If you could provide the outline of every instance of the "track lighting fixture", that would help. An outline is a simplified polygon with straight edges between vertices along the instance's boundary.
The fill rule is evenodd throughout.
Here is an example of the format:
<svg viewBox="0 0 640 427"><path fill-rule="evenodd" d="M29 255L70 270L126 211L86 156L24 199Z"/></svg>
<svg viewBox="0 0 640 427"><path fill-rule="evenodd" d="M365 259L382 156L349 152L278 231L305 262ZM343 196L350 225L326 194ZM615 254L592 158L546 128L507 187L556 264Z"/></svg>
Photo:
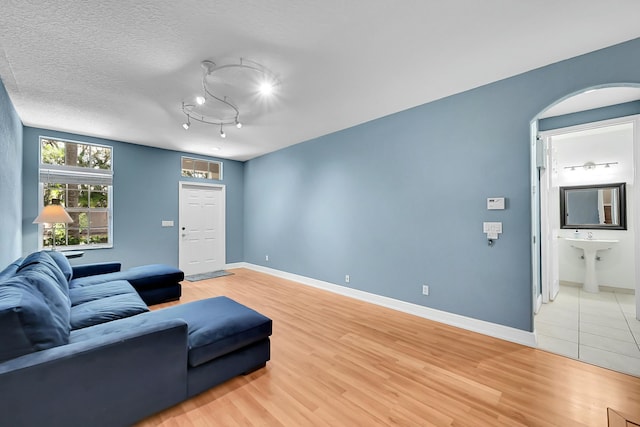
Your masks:
<svg viewBox="0 0 640 427"><path fill-rule="evenodd" d="M279 83L277 77L267 68L256 62L241 58L238 62L219 65L207 59L201 63L204 72L202 82L203 94L182 102L182 111L187 117L187 121L182 125L185 130L189 129L191 119L202 123L220 126L220 136L225 139L226 135L223 129L223 125L233 125L240 130L244 124L239 121L240 111L249 112L251 117L257 116L266 105L259 104L265 97L273 95ZM260 93L261 97L255 96ZM261 82L256 86L256 82Z"/></svg>

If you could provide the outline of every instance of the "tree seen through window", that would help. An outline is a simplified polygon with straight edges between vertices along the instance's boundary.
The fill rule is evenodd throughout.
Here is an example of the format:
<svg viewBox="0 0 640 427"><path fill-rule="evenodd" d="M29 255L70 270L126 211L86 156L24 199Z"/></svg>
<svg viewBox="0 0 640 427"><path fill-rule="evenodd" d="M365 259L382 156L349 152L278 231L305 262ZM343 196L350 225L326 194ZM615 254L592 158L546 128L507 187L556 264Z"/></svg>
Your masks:
<svg viewBox="0 0 640 427"><path fill-rule="evenodd" d="M51 204L53 199L60 199L74 223L57 226L55 232L56 246L102 245L110 243L110 204L112 157L112 147L41 138L41 162L40 179L43 185L43 205ZM49 227L43 234L43 246L51 246L52 232Z"/></svg>

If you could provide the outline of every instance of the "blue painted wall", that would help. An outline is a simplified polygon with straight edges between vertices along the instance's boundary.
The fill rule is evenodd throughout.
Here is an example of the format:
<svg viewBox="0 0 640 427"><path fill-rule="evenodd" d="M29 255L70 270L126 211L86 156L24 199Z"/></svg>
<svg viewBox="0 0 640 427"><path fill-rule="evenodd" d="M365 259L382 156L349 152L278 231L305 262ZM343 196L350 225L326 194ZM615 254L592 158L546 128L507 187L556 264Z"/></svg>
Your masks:
<svg viewBox="0 0 640 427"><path fill-rule="evenodd" d="M252 160L245 165L245 261L342 285L346 274L351 276L349 287L524 330L532 331L530 124L537 114L560 98L593 86L617 83L640 83L640 38L636 40L551 65L278 151ZM503 221L503 232L494 247L489 247L482 231L482 221ZM497 196L507 198L506 211L487 211L485 198ZM424 283L431 285L431 296L420 295Z"/></svg>
<svg viewBox="0 0 640 427"><path fill-rule="evenodd" d="M22 222L22 190L21 186L22 166L22 148L23 144L22 133L22 124L6 91L4 84L0 80L0 211L0 269L20 256L22 252L21 221Z"/></svg>
<svg viewBox="0 0 640 427"><path fill-rule="evenodd" d="M114 246L110 249L87 250L83 257L74 261L78 263L100 262L113 260L123 262L123 268L152 263L162 263L178 266L179 220L179 181L213 182L181 177L181 155L208 159L206 157L109 140L29 127L24 127L24 144L23 183L24 195L22 225L24 254L38 249L37 226L31 223L38 213L38 151L39 137L44 136L113 146L114 184L113 206L114 212ZM223 181L218 182L226 186L226 247L227 263L243 261L243 228L244 190L243 163L229 160L223 160ZM175 227L161 227L161 220L174 220Z"/></svg>
<svg viewBox="0 0 640 427"><path fill-rule="evenodd" d="M640 114L640 101L634 101L580 112L578 112L559 116L551 117L539 120L538 130L543 131L573 126L600 121L616 118Z"/></svg>

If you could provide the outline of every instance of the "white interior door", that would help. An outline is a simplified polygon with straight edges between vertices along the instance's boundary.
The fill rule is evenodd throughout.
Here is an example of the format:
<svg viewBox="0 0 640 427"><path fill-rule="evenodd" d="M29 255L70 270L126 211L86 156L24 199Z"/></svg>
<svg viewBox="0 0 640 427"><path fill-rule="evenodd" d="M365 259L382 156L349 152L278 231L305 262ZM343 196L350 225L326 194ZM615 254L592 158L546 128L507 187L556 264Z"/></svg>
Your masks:
<svg viewBox="0 0 640 427"><path fill-rule="evenodd" d="M540 181L541 239L541 261L542 281L541 285L542 302L547 303L555 299L559 291L559 265L558 244L560 223L557 213L560 209L559 204L559 188L553 183L552 170L554 162L552 141L552 137L542 132L541 137L543 144L545 160L547 167L541 170Z"/></svg>
<svg viewBox="0 0 640 427"><path fill-rule="evenodd" d="M184 271L185 275L189 275L215 271L223 269L226 261L225 248L225 187L220 185L212 185L181 182L179 195L180 203L180 230L179 263L180 269Z"/></svg>

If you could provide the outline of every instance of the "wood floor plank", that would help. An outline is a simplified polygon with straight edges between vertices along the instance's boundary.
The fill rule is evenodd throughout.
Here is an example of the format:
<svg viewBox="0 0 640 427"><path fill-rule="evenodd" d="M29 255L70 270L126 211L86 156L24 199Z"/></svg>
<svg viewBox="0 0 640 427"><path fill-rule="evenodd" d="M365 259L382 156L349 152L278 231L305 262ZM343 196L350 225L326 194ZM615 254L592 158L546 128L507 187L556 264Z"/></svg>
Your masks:
<svg viewBox="0 0 640 427"><path fill-rule="evenodd" d="M546 352L449 326L246 269L235 269L233 275L197 282L184 282L182 301L158 305L154 309L220 295L225 295L260 312L273 319L272 358L265 368L243 377L236 378L140 422L139 426L189 427L194 426L373 426L606 426L608 407L633 415L640 414L640 379Z"/></svg>

